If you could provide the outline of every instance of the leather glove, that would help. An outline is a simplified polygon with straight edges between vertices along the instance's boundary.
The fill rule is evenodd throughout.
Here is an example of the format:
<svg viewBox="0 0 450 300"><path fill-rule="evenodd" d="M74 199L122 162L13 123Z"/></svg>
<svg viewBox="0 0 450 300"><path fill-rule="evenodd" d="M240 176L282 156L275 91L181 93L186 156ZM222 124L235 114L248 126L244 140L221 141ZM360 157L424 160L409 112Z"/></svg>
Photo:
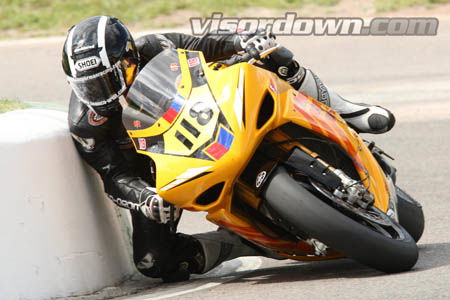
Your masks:
<svg viewBox="0 0 450 300"><path fill-rule="evenodd" d="M245 52L252 54L252 57L259 56L259 54L266 50L275 46L277 41L275 41L276 37L271 33L267 32L263 29L259 29L254 32L250 32L246 31L239 33L239 43L237 47L239 51L245 50Z"/></svg>
<svg viewBox="0 0 450 300"><path fill-rule="evenodd" d="M140 209L143 214L148 218L157 222L161 224L166 224L171 221L173 216L173 221L176 222L180 217L181 213L181 209L167 202L159 196L154 188L146 187L141 194L141 199L145 199L140 203Z"/></svg>

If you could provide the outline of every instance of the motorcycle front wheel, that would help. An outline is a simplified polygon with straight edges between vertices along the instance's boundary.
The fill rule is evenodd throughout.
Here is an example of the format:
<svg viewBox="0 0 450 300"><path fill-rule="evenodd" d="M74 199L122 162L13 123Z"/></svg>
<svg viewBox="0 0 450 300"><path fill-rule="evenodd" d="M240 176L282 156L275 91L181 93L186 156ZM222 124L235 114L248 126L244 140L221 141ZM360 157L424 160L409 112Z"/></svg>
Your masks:
<svg viewBox="0 0 450 300"><path fill-rule="evenodd" d="M401 226L382 212L374 207L367 213L372 216L367 219L349 214L345 214L308 190L293 178L284 167L278 166L267 181L262 194L268 206L287 223L298 231L307 234L309 238L313 238L318 240L347 257L355 260L363 264L387 273L392 273L410 270L418 260L418 249L414 240L408 232ZM378 223L369 220L379 217L382 222Z"/></svg>
<svg viewBox="0 0 450 300"><path fill-rule="evenodd" d="M404 227L410 234L417 243L422 236L424 229L424 223L425 225L424 215L421 204L415 200L408 194L402 189L396 186L397 199L398 199L397 205L399 221L400 225Z"/></svg>

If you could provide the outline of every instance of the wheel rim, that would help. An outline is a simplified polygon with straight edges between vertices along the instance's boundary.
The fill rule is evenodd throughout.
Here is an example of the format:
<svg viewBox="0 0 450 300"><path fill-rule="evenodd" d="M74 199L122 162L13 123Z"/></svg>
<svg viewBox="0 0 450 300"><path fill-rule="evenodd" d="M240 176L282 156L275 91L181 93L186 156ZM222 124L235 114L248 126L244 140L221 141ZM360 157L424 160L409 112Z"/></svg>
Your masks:
<svg viewBox="0 0 450 300"><path fill-rule="evenodd" d="M402 229L398 224L382 211L376 207L372 205L367 209L363 209L359 207L356 207L337 197L332 194L320 183L310 180L311 185L322 195L326 197L327 202L347 216L370 229L379 233L389 238L397 240L403 240L405 236Z"/></svg>

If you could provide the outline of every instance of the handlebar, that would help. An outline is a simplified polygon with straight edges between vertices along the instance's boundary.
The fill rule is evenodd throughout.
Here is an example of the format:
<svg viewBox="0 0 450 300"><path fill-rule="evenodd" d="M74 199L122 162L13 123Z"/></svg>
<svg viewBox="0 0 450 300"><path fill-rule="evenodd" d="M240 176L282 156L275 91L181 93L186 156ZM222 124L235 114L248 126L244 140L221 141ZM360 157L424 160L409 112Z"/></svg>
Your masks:
<svg viewBox="0 0 450 300"><path fill-rule="evenodd" d="M260 53L256 51L253 52L255 53L248 53L248 52L242 55L236 55L228 59L222 61L218 61L218 63L221 63L230 66L238 63L245 62L246 62L253 65L254 64L258 61L260 61L265 58L272 53L282 48L282 44L276 44L275 46L264 51Z"/></svg>

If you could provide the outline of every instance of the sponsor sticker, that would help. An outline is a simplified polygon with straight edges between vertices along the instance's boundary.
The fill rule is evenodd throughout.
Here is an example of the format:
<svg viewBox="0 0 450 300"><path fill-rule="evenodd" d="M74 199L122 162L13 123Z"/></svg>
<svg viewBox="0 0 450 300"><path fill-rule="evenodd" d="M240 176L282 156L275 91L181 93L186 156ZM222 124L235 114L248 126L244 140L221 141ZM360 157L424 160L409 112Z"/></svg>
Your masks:
<svg viewBox="0 0 450 300"><path fill-rule="evenodd" d="M282 76L287 76L288 74L289 69L285 66L280 66L278 69L278 74Z"/></svg>
<svg viewBox="0 0 450 300"><path fill-rule="evenodd" d="M267 172L265 171L263 171L259 173L256 179L256 188L259 188L263 182L267 174Z"/></svg>
<svg viewBox="0 0 450 300"><path fill-rule="evenodd" d="M138 144L140 150L146 150L147 148L146 139L144 138L140 138L139 137L138 142L139 146Z"/></svg>
<svg viewBox="0 0 450 300"><path fill-rule="evenodd" d="M91 111L88 118L88 123L93 126L99 126L105 123L108 119L107 117L104 117L96 114L95 112Z"/></svg>
<svg viewBox="0 0 450 300"><path fill-rule="evenodd" d="M188 66L190 67L194 67L200 64L200 60L199 57L195 57L188 59Z"/></svg>
<svg viewBox="0 0 450 300"><path fill-rule="evenodd" d="M95 56L91 56L91 57L84 58L77 61L76 61L75 65L75 69L80 72L89 70L95 68L99 66L101 61L99 57Z"/></svg>
<svg viewBox="0 0 450 300"><path fill-rule="evenodd" d="M78 53L87 51L88 50L95 49L96 45L88 45L90 46L79 47L81 48L76 48L74 51L74 53Z"/></svg>
<svg viewBox="0 0 450 300"><path fill-rule="evenodd" d="M177 63L171 63L170 66L171 71L175 71L174 72L179 70L179 67Z"/></svg>
<svg viewBox="0 0 450 300"><path fill-rule="evenodd" d="M136 128L141 128L142 125L140 120L134 120L133 122L133 126Z"/></svg>

